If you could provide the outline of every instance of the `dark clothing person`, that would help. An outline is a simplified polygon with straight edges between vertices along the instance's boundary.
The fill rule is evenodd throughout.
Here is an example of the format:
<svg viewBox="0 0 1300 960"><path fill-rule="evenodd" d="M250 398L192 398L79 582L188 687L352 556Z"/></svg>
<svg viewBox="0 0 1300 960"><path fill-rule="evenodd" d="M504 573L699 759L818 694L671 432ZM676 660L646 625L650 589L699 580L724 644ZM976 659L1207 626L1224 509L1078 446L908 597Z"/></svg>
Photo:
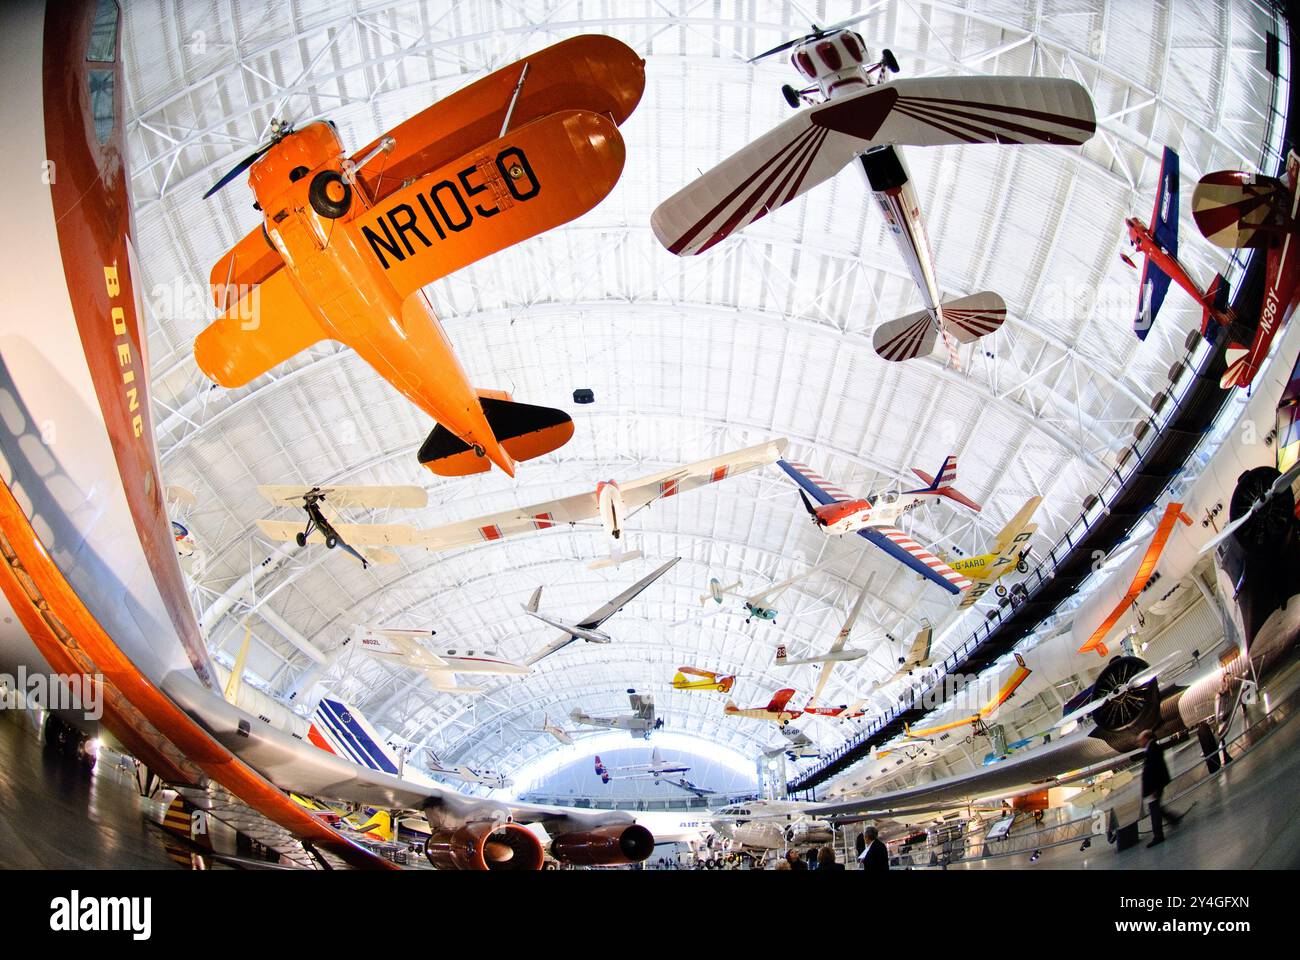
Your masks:
<svg viewBox="0 0 1300 960"><path fill-rule="evenodd" d="M1164 757L1164 747L1152 736L1145 748L1141 785L1143 795L1146 799L1148 812L1151 819L1153 840L1147 846L1153 846L1164 841L1163 820L1167 819L1173 824L1177 824L1181 818L1163 810L1161 802L1163 791L1171 780Z"/></svg>
<svg viewBox="0 0 1300 960"><path fill-rule="evenodd" d="M884 871L890 869L888 853L885 844L878 839L873 839L865 848L863 853L858 857L864 871Z"/></svg>

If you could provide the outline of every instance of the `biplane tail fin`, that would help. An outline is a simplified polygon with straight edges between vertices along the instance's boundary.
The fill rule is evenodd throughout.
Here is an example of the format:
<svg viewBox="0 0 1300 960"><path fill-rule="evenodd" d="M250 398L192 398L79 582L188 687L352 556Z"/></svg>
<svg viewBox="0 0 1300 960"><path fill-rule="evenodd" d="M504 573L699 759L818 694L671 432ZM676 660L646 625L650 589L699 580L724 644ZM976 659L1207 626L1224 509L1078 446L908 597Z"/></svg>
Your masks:
<svg viewBox="0 0 1300 960"><path fill-rule="evenodd" d="M502 448L514 461L526 461L543 455L561 447L572 438L574 429L571 417L562 410L516 402L504 393L479 390L479 398L483 413L489 427ZM418 456L421 464L440 476L464 476L488 471L491 464L486 452L480 453L439 423L421 446Z"/></svg>

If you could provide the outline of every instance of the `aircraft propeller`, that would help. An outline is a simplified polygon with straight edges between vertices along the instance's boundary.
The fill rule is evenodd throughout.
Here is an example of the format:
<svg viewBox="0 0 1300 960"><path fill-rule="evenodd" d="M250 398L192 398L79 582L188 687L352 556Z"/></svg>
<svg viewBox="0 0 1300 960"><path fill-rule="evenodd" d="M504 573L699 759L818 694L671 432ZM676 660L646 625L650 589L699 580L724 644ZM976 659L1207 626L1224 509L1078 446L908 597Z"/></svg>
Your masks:
<svg viewBox="0 0 1300 960"><path fill-rule="evenodd" d="M1280 474L1267 489L1258 492L1254 491L1255 497L1248 510L1229 524L1215 537L1206 544L1200 551L1202 555L1212 550L1249 521L1259 511L1266 507L1273 498L1284 493L1289 493L1296 480L1300 477L1300 462L1298 462L1284 473Z"/></svg>
<svg viewBox="0 0 1300 960"><path fill-rule="evenodd" d="M849 18L824 28L820 27L816 23L811 24L812 32L808 34L786 41L770 49L751 58L748 62L753 63L760 61L770 56L784 51L794 46L809 40L815 40L851 26L875 16L878 11L872 11L868 13ZM897 73L897 63L893 61L892 71ZM889 60L893 60L890 54Z"/></svg>
<svg viewBox="0 0 1300 960"><path fill-rule="evenodd" d="M209 198L249 168L270 149L293 130L292 122L273 119L271 123L271 138L243 159L217 181L203 196L204 201Z"/></svg>

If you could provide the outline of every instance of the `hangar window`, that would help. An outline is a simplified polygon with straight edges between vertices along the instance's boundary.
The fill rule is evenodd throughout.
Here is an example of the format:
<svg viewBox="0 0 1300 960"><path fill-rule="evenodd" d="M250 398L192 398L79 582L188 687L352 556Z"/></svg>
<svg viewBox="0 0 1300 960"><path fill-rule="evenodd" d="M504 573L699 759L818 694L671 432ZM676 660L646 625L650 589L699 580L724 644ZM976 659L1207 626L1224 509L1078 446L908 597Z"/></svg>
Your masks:
<svg viewBox="0 0 1300 960"><path fill-rule="evenodd" d="M93 62L111 62L115 61L118 14L117 0L100 0L93 25L87 51L87 60Z"/></svg>
<svg viewBox="0 0 1300 960"><path fill-rule="evenodd" d="M113 133L115 116L114 109L114 72L110 69L90 69L88 73L88 84L95 131L97 139L101 144L106 143Z"/></svg>

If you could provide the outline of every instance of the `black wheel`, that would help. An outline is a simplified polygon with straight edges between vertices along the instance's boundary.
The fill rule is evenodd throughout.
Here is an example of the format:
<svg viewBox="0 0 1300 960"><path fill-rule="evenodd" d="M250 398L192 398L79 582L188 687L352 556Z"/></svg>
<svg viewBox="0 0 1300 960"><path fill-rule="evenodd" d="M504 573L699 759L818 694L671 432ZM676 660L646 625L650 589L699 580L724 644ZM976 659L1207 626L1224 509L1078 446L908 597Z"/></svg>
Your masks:
<svg viewBox="0 0 1300 960"><path fill-rule="evenodd" d="M300 532L296 535L295 540L299 547L305 547L306 543L306 536L304 533Z"/></svg>
<svg viewBox="0 0 1300 960"><path fill-rule="evenodd" d="M1153 727L1159 718L1160 700L1158 683L1153 679L1142 686L1127 690L1093 713L1097 727L1106 732L1137 731ZM1113 658L1094 683L1091 703L1104 699L1123 686L1133 677L1148 669L1148 664L1139 657L1122 656Z"/></svg>
<svg viewBox="0 0 1300 960"><path fill-rule="evenodd" d="M338 544L338 538L334 536L327 536L325 542L328 549L334 549Z"/></svg>
<svg viewBox="0 0 1300 960"><path fill-rule="evenodd" d="M797 109L802 105L798 91L792 85L786 84L781 87L783 96L790 107Z"/></svg>
<svg viewBox="0 0 1300 960"><path fill-rule="evenodd" d="M1028 572L1029 568L1028 564L1024 559L1018 561L1016 567L1017 572L1024 574Z"/></svg>
<svg viewBox="0 0 1300 960"><path fill-rule="evenodd" d="M309 187L308 197L313 210L319 215L328 219L336 219L345 215L350 207L352 196L351 188L337 171L324 170L314 176Z"/></svg>
<svg viewBox="0 0 1300 960"><path fill-rule="evenodd" d="M1007 589L1003 584L999 584L995 586L995 594L999 597L1005 597L1007 594Z"/></svg>
<svg viewBox="0 0 1300 960"><path fill-rule="evenodd" d="M473 447L473 451L476 457L481 458L485 456L485 449L482 445L476 444Z"/></svg>
<svg viewBox="0 0 1300 960"><path fill-rule="evenodd" d="M889 72L897 74L900 69L898 61L892 51L887 48L882 50L881 62Z"/></svg>

